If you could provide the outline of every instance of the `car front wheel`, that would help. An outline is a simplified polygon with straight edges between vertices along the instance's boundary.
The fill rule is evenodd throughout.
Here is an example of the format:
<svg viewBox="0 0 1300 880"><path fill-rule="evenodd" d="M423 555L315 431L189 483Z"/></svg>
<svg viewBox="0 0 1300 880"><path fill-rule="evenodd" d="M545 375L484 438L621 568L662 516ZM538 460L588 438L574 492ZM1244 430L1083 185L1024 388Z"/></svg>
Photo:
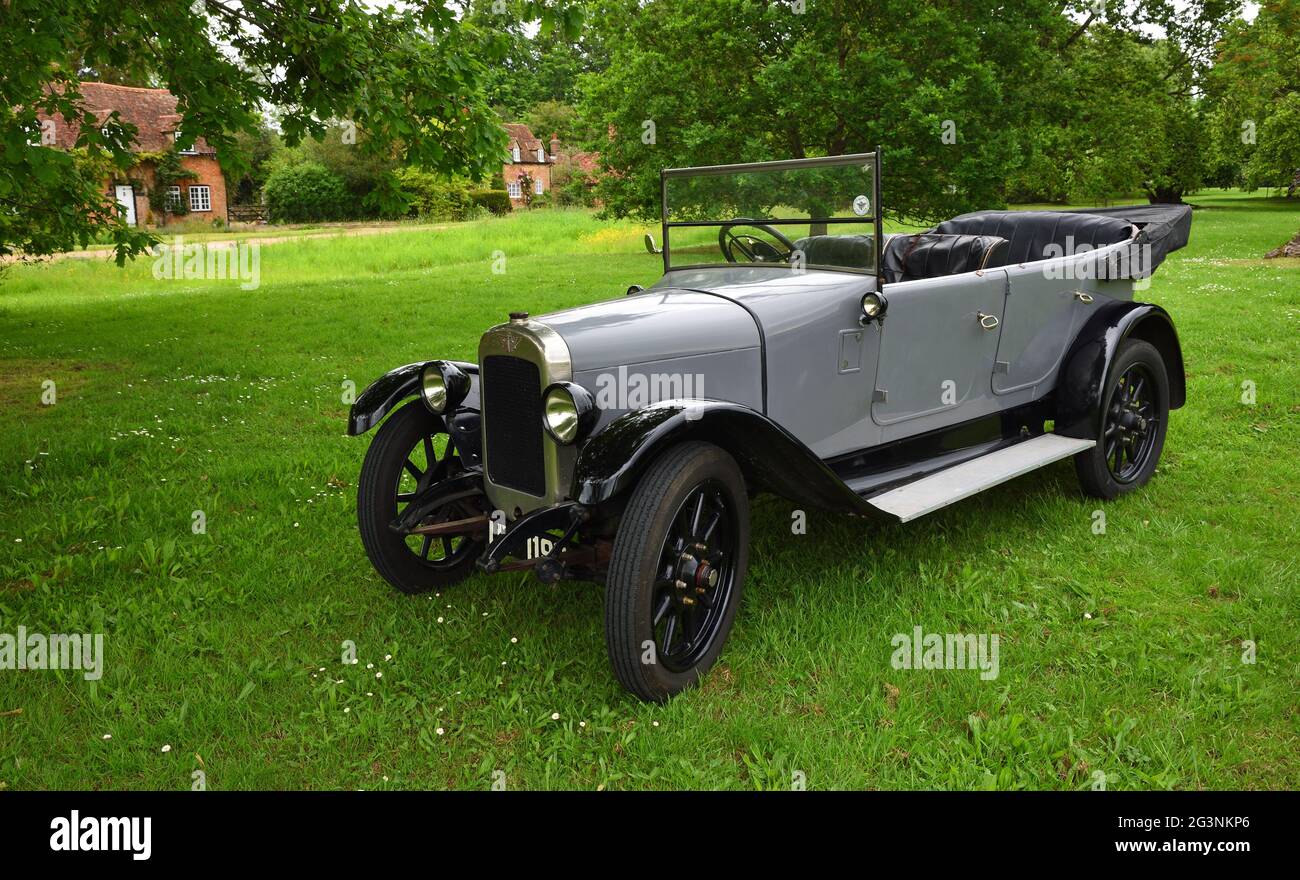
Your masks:
<svg viewBox="0 0 1300 880"><path fill-rule="evenodd" d="M742 473L733 458L715 445L689 441L671 449L649 468L633 491L616 534L607 580L605 601L607 646L614 671L622 685L642 699L660 702L693 685L716 662L735 618L747 566L749 530L748 498Z"/></svg>
<svg viewBox="0 0 1300 880"><path fill-rule="evenodd" d="M1109 500L1131 491L1146 483L1155 471L1165 440L1169 410L1169 383L1166 369L1159 351L1149 343L1141 340L1127 340L1119 349L1108 376L1096 446L1075 456L1076 471L1084 492L1093 497Z"/></svg>
<svg viewBox="0 0 1300 880"><path fill-rule="evenodd" d="M357 509L359 531L366 553L376 571L398 590L413 594L449 586L470 575L483 548L482 542L470 536L438 536L396 533L388 527L420 492L463 471L463 466L441 418L431 413L417 400L396 411L380 428L366 454L358 484ZM485 497L462 498L430 512L421 523L439 523L481 515L487 506Z"/></svg>

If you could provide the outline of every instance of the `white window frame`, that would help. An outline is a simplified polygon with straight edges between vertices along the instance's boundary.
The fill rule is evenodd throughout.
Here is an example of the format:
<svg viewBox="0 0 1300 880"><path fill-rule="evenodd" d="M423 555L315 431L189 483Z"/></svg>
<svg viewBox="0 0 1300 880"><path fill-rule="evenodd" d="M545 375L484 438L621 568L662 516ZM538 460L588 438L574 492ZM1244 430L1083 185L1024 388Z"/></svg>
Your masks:
<svg viewBox="0 0 1300 880"><path fill-rule="evenodd" d="M545 163L546 159L544 149L539 147L537 151L537 161L540 163Z"/></svg>
<svg viewBox="0 0 1300 880"><path fill-rule="evenodd" d="M512 154L513 162L517 163L521 162L521 151L520 147L516 144L513 148Z"/></svg>
<svg viewBox="0 0 1300 880"><path fill-rule="evenodd" d="M211 212L211 187L208 185L190 185L188 188L188 197L191 212Z"/></svg>
<svg viewBox="0 0 1300 880"><path fill-rule="evenodd" d="M544 182L539 176L534 182L534 194L544 194Z"/></svg>
<svg viewBox="0 0 1300 880"><path fill-rule="evenodd" d="M509 182L507 188L510 198L515 199L522 198L522 189L519 180L516 180Z"/></svg>
<svg viewBox="0 0 1300 880"><path fill-rule="evenodd" d="M169 185L166 204L169 209L174 209L179 208L183 204L182 199L182 188L178 185Z"/></svg>

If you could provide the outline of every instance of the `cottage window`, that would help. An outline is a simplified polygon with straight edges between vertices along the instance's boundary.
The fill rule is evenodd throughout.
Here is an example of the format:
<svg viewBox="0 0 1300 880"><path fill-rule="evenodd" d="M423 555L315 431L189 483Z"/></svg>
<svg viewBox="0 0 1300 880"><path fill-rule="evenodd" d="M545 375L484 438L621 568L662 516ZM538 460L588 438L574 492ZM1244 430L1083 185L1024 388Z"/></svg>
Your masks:
<svg viewBox="0 0 1300 880"><path fill-rule="evenodd" d="M516 163L521 162L521 151L519 146L515 145L512 152L513 160Z"/></svg>
<svg viewBox="0 0 1300 880"><path fill-rule="evenodd" d="M179 152L184 155L191 155L196 153L195 149L192 147L188 149L180 149ZM181 141L182 133L179 129L174 132L174 141L178 143Z"/></svg>
<svg viewBox="0 0 1300 880"><path fill-rule="evenodd" d="M543 180L540 178L534 181L534 194L544 194L544 189Z"/></svg>
<svg viewBox="0 0 1300 880"><path fill-rule="evenodd" d="M516 180L510 182L508 185L508 190L509 196L513 199L517 199L522 197L522 191L520 182Z"/></svg>
<svg viewBox="0 0 1300 880"><path fill-rule="evenodd" d="M543 163L546 161L545 157L545 153L543 148L538 148L537 153L537 160L539 163Z"/></svg>
<svg viewBox="0 0 1300 880"><path fill-rule="evenodd" d="M182 198L181 187L178 185L172 185L168 187L166 203L167 208L173 210L181 207L182 203Z"/></svg>
<svg viewBox="0 0 1300 880"><path fill-rule="evenodd" d="M189 196L190 210L197 212L206 212L211 211L210 188L208 185L193 185L188 188Z"/></svg>

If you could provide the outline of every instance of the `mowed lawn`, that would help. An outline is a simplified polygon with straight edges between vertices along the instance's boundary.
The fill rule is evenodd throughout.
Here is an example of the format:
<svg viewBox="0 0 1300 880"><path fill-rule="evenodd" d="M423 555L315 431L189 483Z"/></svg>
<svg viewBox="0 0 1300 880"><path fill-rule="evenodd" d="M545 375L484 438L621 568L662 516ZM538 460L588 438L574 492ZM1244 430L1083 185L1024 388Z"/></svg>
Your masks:
<svg viewBox="0 0 1300 880"><path fill-rule="evenodd" d="M889 527L809 511L807 535L792 535L790 504L767 496L755 504L751 569L738 622L718 666L701 687L661 707L639 704L619 688L606 664L600 587L579 582L544 587L529 575L478 576L437 596L402 597L371 571L354 528L355 482L368 439L345 437L345 383L360 387L393 366L428 357L474 358L479 333L517 308L536 313L606 298L658 278L658 260L640 249L640 225L603 223L582 212L544 212L441 229L263 246L258 289L242 291L237 281L154 280L149 259L125 268L80 259L8 270L0 281L0 633L104 633L104 677L91 683L76 671L0 671L0 788L189 788L201 769L209 789L550 788L812 788L1091 788L1103 777L1108 788L1300 788L1300 503L1300 262L1259 258L1300 229L1300 208L1281 199L1210 192L1198 197L1190 247L1172 256L1143 297L1166 306L1179 326L1188 372L1188 407L1174 413L1161 468L1146 490L1104 507L1081 496L1067 461L905 526ZM919 626L926 632L998 634L1000 675L893 669L891 637ZM355 642L360 663L342 663L344 641ZM56 404L41 404L45 381L55 382ZM207 533L194 534L195 511L203 511Z"/></svg>

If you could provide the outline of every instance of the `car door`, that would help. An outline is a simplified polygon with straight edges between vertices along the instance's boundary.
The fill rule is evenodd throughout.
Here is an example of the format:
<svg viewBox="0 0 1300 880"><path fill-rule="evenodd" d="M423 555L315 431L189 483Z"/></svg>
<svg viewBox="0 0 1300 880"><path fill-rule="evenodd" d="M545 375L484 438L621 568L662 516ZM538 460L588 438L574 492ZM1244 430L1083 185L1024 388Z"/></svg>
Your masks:
<svg viewBox="0 0 1300 880"><path fill-rule="evenodd" d="M996 356L1007 283L1006 271L998 269L896 283L883 288L889 305L881 324L881 339L871 413L872 421L885 428L888 440L980 417L998 409L989 384Z"/></svg>
<svg viewBox="0 0 1300 880"><path fill-rule="evenodd" d="M1074 338L1086 313L1086 303L1091 301L1068 276L1069 267L1061 260L1008 267L1008 292L992 380L992 390L998 395L1010 394L1054 379L1066 348Z"/></svg>

